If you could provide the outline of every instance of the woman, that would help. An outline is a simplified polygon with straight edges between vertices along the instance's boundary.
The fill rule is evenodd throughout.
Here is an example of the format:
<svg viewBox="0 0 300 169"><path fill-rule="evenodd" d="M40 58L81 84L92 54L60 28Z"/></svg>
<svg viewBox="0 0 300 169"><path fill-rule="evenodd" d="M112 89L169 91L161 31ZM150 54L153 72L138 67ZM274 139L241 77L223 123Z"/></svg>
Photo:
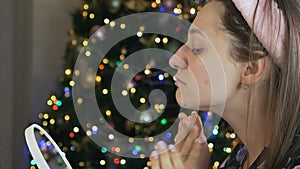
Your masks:
<svg viewBox="0 0 300 169"><path fill-rule="evenodd" d="M243 143L237 146L230 157L229 156L219 168L263 168L267 169L300 168L300 140L299 136L300 108L300 2L296 0L276 0L232 0L213 0L205 5L203 9L198 13L191 27L197 27L212 43L224 68L224 72L226 80L226 97L215 102L210 102L212 90L208 72L205 66L209 63L208 59L209 53L204 44L197 44L197 36L190 31L187 41L170 60L170 65L178 71L175 77L178 88L176 95L177 102L183 107L205 111L211 110L220 115L231 125ZM203 127L197 115L193 114L188 117L180 112L179 117L181 121L177 138L183 138L176 142L176 146L172 145L167 146L164 142L157 142L156 150L152 152L151 159L153 169L201 169L208 168L210 157L207 147L206 139L203 133ZM204 94L200 103L194 96ZM191 128L187 136L183 139L184 130ZM221 107L221 105L225 105L223 112ZM199 87L199 91L194 89ZM194 120L198 123L193 124Z"/></svg>

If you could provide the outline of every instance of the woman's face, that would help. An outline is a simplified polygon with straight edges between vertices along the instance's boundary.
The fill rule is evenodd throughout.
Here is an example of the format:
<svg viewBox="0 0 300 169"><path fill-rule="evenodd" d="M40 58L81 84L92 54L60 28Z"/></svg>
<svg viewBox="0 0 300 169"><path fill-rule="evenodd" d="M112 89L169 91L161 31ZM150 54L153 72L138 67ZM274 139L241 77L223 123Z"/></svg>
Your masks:
<svg viewBox="0 0 300 169"><path fill-rule="evenodd" d="M212 111L217 112L224 108L224 104L232 98L239 87L240 81L240 66L231 59L229 50L230 48L230 41L229 36L223 29L220 18L224 9L221 2L212 1L206 5L197 15L189 30L188 39L186 43L172 56L169 62L171 66L177 70L175 77L175 83L178 87L176 94L177 101L182 107L205 111Z"/></svg>

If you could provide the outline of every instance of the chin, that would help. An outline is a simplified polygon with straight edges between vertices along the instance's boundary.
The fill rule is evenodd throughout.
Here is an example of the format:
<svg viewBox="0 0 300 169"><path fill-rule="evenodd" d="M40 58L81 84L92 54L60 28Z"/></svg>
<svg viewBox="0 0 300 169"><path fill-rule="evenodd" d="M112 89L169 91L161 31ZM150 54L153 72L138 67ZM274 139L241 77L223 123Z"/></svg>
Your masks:
<svg viewBox="0 0 300 169"><path fill-rule="evenodd" d="M186 97L190 99L182 99L182 95L179 89L176 92L176 100L180 107L188 109L196 110L201 111L210 111L211 109L209 104L205 105L206 104L202 105L199 105L199 102L201 101L197 101L194 99L191 98L193 97Z"/></svg>

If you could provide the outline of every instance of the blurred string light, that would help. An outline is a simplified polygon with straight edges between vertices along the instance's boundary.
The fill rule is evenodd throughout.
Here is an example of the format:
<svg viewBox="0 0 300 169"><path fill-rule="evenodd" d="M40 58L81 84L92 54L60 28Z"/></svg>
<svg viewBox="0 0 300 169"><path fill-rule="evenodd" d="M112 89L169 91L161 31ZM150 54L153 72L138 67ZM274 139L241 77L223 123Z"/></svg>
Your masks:
<svg viewBox="0 0 300 169"><path fill-rule="evenodd" d="M168 9L163 4L161 0L153 0L150 4L151 8L161 11L161 12L172 11L173 14L185 19L190 19L190 15L195 15L202 7L197 5L204 0L196 0L193 6L185 8L179 3L172 9ZM126 58L127 52L127 47L121 48L120 60L111 60L105 57L99 66L99 70L103 71L110 67L114 67L112 65L120 66L121 64L123 69L128 70L132 65L126 63L124 64L120 63ZM88 46L88 39L77 39L75 29L70 29L68 33L72 37L71 44L74 46ZM65 103L54 95L47 101L47 105L52 107L52 111L56 111ZM96 14L91 11L92 9L88 3L83 4L82 17L93 20L97 19ZM42 125L46 126L57 123L59 120L51 116L47 113L40 113L39 118L43 120ZM136 145L134 138L129 138L127 141L133 145L132 153L142 159L146 156L141 153L143 148L139 145ZM153 73L150 66L144 70L144 75L155 75L158 81L162 81L171 76L167 73L163 73L155 74ZM125 30L128 26L124 23L117 23L109 18L103 18L103 23L112 27L117 27L120 29ZM126 165L126 159L117 158L113 158L109 161L104 159L99 159L99 164L103 166L113 161L114 164L119 165ZM125 89L120 93L124 96L135 94L139 88L135 84L130 87ZM75 81L69 80L69 86L64 87L64 96L67 98L71 96L71 88L75 85ZM72 70L71 68L67 68L64 73L66 78L70 78L73 74L77 76L80 74L79 70ZM86 135L90 136L97 134L100 129L96 126L90 125L90 130L86 131ZM68 133L69 138L73 139L80 131L79 127L74 126ZM101 153L106 154L110 148L114 152L118 152L122 151L120 147L101 147ZM166 37L154 37L154 42L158 44L160 43L167 44L170 40ZM143 33L146 29L142 24L137 31L136 36L143 39ZM153 106L158 113L162 113L166 106L162 104L157 104ZM236 133L228 132L225 135L227 139L234 140L237 138L235 134ZM76 151L75 146L66 147L62 145L60 145L66 153L67 150ZM217 136L220 134L218 124L213 129L213 135ZM171 122L164 118L159 121L160 125L166 125ZM61 118L67 122L71 120L70 114L66 114ZM30 169L35 169L36 164L34 160L30 160ZM104 76L97 75L95 81L101 84L102 79ZM224 147L223 151L227 153L233 152L231 147ZM146 97L141 97L139 101L142 105L147 102ZM77 166L83 167L89 164L81 160ZM210 151L213 152L215 145L209 142L208 146ZM105 95L109 94L109 90L103 87L101 93ZM206 119L214 118L211 112L206 112ZM49 145L45 141L41 143L42 148L49 148ZM111 110L106 110L104 114L108 117L112 115ZM164 138L171 139L172 137L172 133L166 133ZM112 141L115 139L113 134L108 134L108 139ZM144 168L144 169L148 169L152 166L149 160ZM92 55L91 51L86 51L84 56L91 57ZM150 142L154 142L155 140L153 136L145 139ZM213 168L218 168L220 164L215 160ZM143 130L142 126L133 126L137 130ZM134 80L138 81L142 80L141 76L137 76ZM83 103L83 100L79 98L76 103L80 104ZM175 27L176 32L180 32L181 28L179 27ZM97 2L97 0L93 0L93 4Z"/></svg>

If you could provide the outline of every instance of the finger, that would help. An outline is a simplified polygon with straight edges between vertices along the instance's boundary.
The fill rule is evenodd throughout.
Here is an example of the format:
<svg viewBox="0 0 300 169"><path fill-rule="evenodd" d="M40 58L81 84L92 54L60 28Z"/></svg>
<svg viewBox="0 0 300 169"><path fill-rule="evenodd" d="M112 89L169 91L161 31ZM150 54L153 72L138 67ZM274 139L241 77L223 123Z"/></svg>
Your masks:
<svg viewBox="0 0 300 169"><path fill-rule="evenodd" d="M150 168L155 169L160 169L160 167L158 157L159 156L157 151L153 151L151 154L150 158L151 164L152 167Z"/></svg>
<svg viewBox="0 0 300 169"><path fill-rule="evenodd" d="M156 146L158 151L159 155L160 168L163 169L173 169L173 167L169 154L168 150L167 145L165 142L161 141L159 141Z"/></svg>
<svg viewBox="0 0 300 169"><path fill-rule="evenodd" d="M300 165L296 166L295 165L294 169L300 169Z"/></svg>
<svg viewBox="0 0 300 169"><path fill-rule="evenodd" d="M190 152L193 147L193 143L199 136L199 132L200 130L198 126L193 126L193 127L186 137L185 138L178 146L179 152L184 156L182 157L186 157L189 153L190 155Z"/></svg>
<svg viewBox="0 0 300 169"><path fill-rule="evenodd" d="M184 169L184 165L180 155L176 150L176 147L175 146L171 144L171 145L168 146L168 147L170 151L169 153L170 153L171 160L174 167L174 169Z"/></svg>
<svg viewBox="0 0 300 169"><path fill-rule="evenodd" d="M196 114L192 114L191 117L190 115L186 121L183 121L183 123L188 123L179 127L189 127L188 131L186 131L187 133L181 141L182 142L178 142L177 148L182 155L184 156L188 154L189 154L189 152L195 139L199 137L199 134L202 127L198 124L196 124L197 118L198 117Z"/></svg>
<svg viewBox="0 0 300 169"><path fill-rule="evenodd" d="M207 139L206 138L204 134L204 132L201 120L197 113L190 115L190 121L192 121L193 125L187 136L185 138L178 146L179 151L182 155L183 157L187 157L187 156L194 147L193 146L194 141L199 138L201 143L205 143Z"/></svg>
<svg viewBox="0 0 300 169"><path fill-rule="evenodd" d="M210 162L211 154L208 149L207 144L207 142L202 142L202 140L198 138L194 141L192 148L193 147L190 152L187 159L186 158L186 163L189 164L193 164L196 166L190 166L193 168L208 168Z"/></svg>
<svg viewBox="0 0 300 169"><path fill-rule="evenodd" d="M190 115L189 117L184 114L182 115L180 115L180 122L178 126L178 134L177 132L175 143L177 144L181 142L186 136L190 130L192 125L193 125L193 123L195 119L192 119Z"/></svg>

